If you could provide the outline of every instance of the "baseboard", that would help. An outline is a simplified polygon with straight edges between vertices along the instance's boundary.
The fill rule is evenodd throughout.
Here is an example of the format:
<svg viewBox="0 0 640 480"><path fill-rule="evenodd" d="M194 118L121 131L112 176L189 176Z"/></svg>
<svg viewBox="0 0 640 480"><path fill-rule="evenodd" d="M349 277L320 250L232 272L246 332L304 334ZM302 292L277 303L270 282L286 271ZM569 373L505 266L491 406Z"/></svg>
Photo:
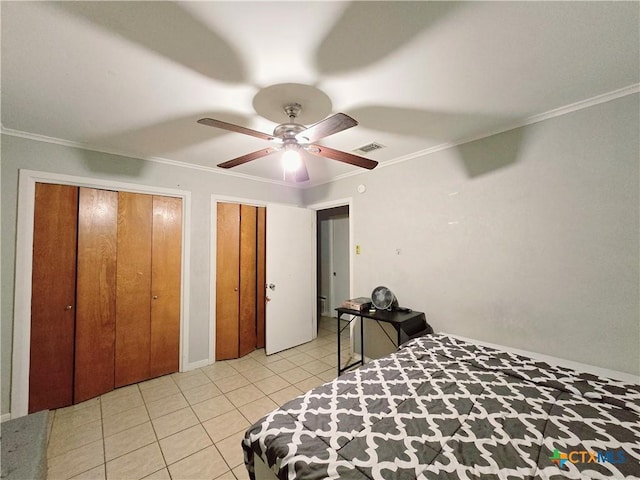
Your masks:
<svg viewBox="0 0 640 480"><path fill-rule="evenodd" d="M183 366L183 371L188 371L204 367L210 364L208 360L209 359L203 359L203 360L195 362L190 363Z"/></svg>
<svg viewBox="0 0 640 480"><path fill-rule="evenodd" d="M4 414L0 415L0 423L2 423L11 419L11 414L9 413Z"/></svg>

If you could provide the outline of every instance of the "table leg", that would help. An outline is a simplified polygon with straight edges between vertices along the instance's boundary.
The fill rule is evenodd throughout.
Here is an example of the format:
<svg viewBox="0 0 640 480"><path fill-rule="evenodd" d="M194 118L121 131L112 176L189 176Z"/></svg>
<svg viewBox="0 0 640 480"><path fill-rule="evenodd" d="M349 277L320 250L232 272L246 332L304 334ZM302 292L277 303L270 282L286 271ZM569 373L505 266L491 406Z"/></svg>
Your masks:
<svg viewBox="0 0 640 480"><path fill-rule="evenodd" d="M365 359L364 352L364 337L363 333L364 323L364 319L361 315L360 318L360 327L361 347L361 363L363 367L364 365L364 357Z"/></svg>
<svg viewBox="0 0 640 480"><path fill-rule="evenodd" d="M342 375L341 374L341 332L340 325L341 327L340 320L342 315L340 312L337 317L337 346L338 350L337 351L337 360L338 376Z"/></svg>

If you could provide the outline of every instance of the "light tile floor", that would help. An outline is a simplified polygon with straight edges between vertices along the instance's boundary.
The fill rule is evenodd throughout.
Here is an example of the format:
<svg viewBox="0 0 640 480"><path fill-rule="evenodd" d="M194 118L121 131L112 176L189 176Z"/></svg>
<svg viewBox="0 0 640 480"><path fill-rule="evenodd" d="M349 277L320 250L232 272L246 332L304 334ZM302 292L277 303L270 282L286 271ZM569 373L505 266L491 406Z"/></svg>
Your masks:
<svg viewBox="0 0 640 480"><path fill-rule="evenodd" d="M169 375L121 388L97 398L52 412L48 448L48 479L135 480L142 479L203 480L248 478L243 459L241 440L247 428L271 410L304 392L336 377L337 371L337 320L324 317L319 320L319 335L314 341L267 357L261 348L240 359L216 362L211 365L191 371ZM341 358L343 365L349 360L349 342L343 340ZM348 340L349 328L343 330L342 338Z"/></svg>

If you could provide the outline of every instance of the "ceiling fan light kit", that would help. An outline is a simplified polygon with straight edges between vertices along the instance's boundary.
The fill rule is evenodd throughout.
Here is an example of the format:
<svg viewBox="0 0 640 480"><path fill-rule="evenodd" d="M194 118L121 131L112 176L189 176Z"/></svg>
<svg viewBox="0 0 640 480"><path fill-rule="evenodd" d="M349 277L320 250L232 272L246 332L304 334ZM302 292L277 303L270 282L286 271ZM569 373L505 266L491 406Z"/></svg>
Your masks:
<svg viewBox="0 0 640 480"><path fill-rule="evenodd" d="M197 120L200 124L251 136L272 142L276 146L259 150L218 164L220 168L232 168L257 159L283 151L283 162L285 173L285 177L297 182L309 181L309 175L305 164L300 154L302 150L311 154L367 169L372 169L376 167L378 162L357 155L315 144L318 140L355 126L359 123L345 113L336 113L308 127L295 122L302 109L300 103L290 103L282 107L290 122L277 125L274 129L272 136L258 131L219 120L208 118ZM295 172L295 176L287 176L287 171Z"/></svg>
<svg viewBox="0 0 640 480"><path fill-rule="evenodd" d="M282 156L282 161L285 171L290 171L290 172L298 170L301 166L302 162L298 149L285 149Z"/></svg>

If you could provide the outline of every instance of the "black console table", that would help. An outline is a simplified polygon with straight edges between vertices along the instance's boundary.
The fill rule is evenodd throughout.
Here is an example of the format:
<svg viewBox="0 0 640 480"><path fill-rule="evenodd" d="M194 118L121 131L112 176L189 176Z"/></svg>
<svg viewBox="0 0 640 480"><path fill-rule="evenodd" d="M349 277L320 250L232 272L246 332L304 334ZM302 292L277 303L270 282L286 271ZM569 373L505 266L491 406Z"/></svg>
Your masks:
<svg viewBox="0 0 640 480"><path fill-rule="evenodd" d="M410 311L406 312L395 310L390 311L386 310L376 310L372 312L368 310L361 311L344 308L336 308L338 314L337 318L338 356L338 376L347 370L358 365L364 365L364 336L363 332L364 318L370 319L392 324L397 332L397 346L413 338L430 333L434 333L432 327L426 322L426 318L423 312ZM346 366L341 369L341 333L356 317L360 318L360 333L361 359ZM345 326L341 328L340 324L343 315L351 315L352 317Z"/></svg>

